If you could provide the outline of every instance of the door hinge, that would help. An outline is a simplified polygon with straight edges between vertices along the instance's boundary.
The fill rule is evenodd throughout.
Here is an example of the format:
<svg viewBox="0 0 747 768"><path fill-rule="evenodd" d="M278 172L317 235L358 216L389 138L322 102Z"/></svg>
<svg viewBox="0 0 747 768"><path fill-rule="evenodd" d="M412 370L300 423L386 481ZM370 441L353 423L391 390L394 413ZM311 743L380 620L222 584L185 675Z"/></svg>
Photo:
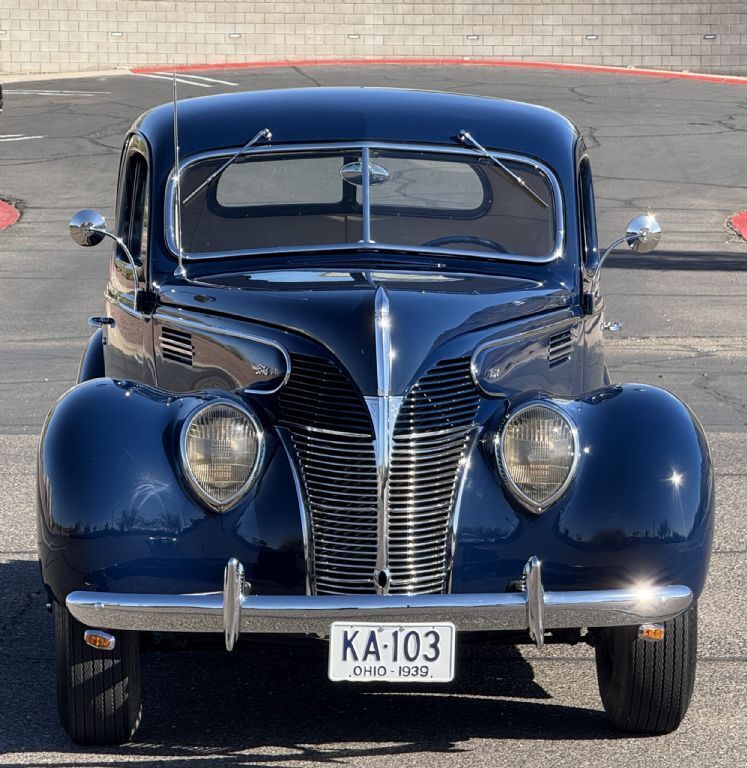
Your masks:
<svg viewBox="0 0 747 768"><path fill-rule="evenodd" d="M137 294L135 309L138 312L148 315L152 314L156 310L158 299L158 294L153 291L145 290L140 290Z"/></svg>

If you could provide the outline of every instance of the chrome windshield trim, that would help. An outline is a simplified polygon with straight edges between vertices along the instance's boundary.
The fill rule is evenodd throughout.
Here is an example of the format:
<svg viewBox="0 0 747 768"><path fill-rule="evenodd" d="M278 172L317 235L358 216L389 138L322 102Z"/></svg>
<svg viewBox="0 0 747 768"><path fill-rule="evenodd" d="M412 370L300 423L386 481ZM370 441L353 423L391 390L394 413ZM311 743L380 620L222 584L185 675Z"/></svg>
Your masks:
<svg viewBox="0 0 747 768"><path fill-rule="evenodd" d="M551 186L556 227L552 253L541 257L516 254L495 254L465 249L439 248L373 242L363 237L364 242L323 244L312 246L282 246L234 251L199 253L183 253L183 262L205 262L263 255L358 251L376 251L412 253L440 256L457 256L484 259L492 261L546 264L564 257L566 230L564 224L564 204L562 192L557 176L548 166L534 158L519 154L487 150L492 158L525 164L544 174ZM484 157L482 152L466 146L416 144L366 141L362 142L340 142L252 146L242 156L249 157L254 155L283 154L308 151L357 149L369 154L371 150L388 150ZM177 259L179 251L175 228L175 175L172 169L167 185L164 204L165 238L170 253ZM204 160L232 156L236 148L208 151L195 154L180 161L179 178L190 165ZM370 222L370 210L367 217L364 211L364 230L366 218Z"/></svg>
<svg viewBox="0 0 747 768"><path fill-rule="evenodd" d="M362 239L363 243L368 244L372 243L371 234L371 217L370 194L370 148L365 145L362 149L362 174L361 178L362 184L362 202L361 204L363 216L362 227L363 225Z"/></svg>

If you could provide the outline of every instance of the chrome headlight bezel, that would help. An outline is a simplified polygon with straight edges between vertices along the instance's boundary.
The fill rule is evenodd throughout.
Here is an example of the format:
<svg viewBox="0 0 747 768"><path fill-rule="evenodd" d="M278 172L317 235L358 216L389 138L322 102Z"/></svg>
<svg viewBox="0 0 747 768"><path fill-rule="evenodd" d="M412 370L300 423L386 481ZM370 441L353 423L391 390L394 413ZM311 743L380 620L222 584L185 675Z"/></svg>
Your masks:
<svg viewBox="0 0 747 768"><path fill-rule="evenodd" d="M225 398L217 398L198 404L187 416L182 423L179 443L180 463L190 489L198 498L209 506L213 511L223 512L235 505L248 493L255 483L263 463L265 451L265 439L262 427L256 415L246 406L231 399ZM219 407L229 407L238 412L252 424L257 436L257 451L253 468L239 490L226 499L219 499L214 496L202 486L195 475L188 459L187 448L187 441L190 428L196 418L203 415L207 411Z"/></svg>
<svg viewBox="0 0 747 768"><path fill-rule="evenodd" d="M580 459L580 452L579 433L577 425L566 409L553 400L547 399L532 399L509 411L501 425L494 441L494 454L498 465L501 478L513 497L527 509L536 514L544 513L548 508L563 496L576 475ZM524 493L514 480L505 463L505 456L504 445L508 428L514 420L527 411L537 407L543 407L556 413L566 422L573 440L573 455L570 468L564 480L554 492L539 503Z"/></svg>

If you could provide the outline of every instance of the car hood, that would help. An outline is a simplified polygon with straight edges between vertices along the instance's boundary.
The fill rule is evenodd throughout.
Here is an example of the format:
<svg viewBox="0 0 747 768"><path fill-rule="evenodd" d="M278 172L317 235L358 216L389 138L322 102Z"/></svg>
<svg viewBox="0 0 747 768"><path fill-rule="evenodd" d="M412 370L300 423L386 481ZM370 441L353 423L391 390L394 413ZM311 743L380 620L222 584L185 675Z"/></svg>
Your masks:
<svg viewBox="0 0 747 768"><path fill-rule="evenodd" d="M376 294L384 295L389 311L388 329L392 348L391 393L403 393L425 361L457 337L474 334L476 344L498 325L530 316L571 306L572 294L565 286L521 278L479 274L412 271L349 271L337 269L283 270L223 274L201 279L200 285L179 283L161 292L161 303L168 306L237 318L303 335L326 347L351 373L364 394L376 394L377 384L376 337Z"/></svg>

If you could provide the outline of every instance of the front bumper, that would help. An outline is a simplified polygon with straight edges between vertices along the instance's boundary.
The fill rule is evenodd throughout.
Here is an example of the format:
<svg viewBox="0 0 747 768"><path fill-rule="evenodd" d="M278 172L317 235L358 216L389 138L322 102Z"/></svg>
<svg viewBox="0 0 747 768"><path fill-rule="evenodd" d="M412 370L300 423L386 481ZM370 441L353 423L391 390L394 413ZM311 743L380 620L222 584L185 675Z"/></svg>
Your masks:
<svg viewBox="0 0 747 768"><path fill-rule="evenodd" d="M545 592L542 584L540 560L533 556L524 567L526 591L514 593L328 596L304 595L251 595L240 563L232 558L225 568L223 592L175 595L111 593L76 591L67 595L66 604L72 615L88 627L140 631L224 633L227 649L232 650L240 632L260 633L328 635L330 624L334 621L424 623L451 622L461 631L528 630L531 638L541 648L545 631L552 629L633 625L665 621L683 613L693 602L693 594L688 587L680 585L609 590Z"/></svg>

